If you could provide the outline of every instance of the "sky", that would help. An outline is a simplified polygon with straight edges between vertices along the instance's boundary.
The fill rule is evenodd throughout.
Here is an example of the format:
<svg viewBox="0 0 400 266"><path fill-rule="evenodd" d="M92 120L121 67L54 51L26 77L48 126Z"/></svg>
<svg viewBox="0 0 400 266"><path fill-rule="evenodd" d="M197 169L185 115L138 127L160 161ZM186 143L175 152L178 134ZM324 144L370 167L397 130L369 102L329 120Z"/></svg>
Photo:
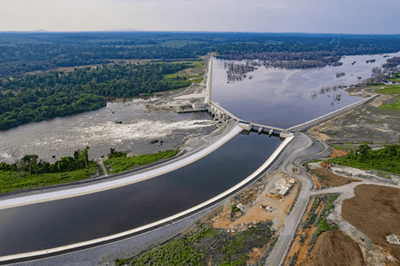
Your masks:
<svg viewBox="0 0 400 266"><path fill-rule="evenodd" d="M321 33L387 34L400 34L400 21L397 14L400 9L400 0L252 0L116 0L0 0L0 31L33 31L37 30L58 31L96 31L128 29L146 31L206 31L229 32L296 32Z"/></svg>

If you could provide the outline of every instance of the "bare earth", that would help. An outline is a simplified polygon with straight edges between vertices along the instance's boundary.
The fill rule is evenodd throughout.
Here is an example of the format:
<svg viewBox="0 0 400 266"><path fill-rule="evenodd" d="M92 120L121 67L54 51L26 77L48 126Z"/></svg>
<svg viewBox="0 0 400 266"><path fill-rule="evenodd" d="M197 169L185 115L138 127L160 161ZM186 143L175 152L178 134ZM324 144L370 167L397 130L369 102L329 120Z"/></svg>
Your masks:
<svg viewBox="0 0 400 266"><path fill-rule="evenodd" d="M398 99L394 96L382 95L373 100L373 101L356 108L316 126L313 127L307 131L317 138L323 140L340 140L342 143L359 141L379 141L398 142L400 135L400 126L399 113L395 111L380 108L380 105L384 103L389 103Z"/></svg>
<svg viewBox="0 0 400 266"><path fill-rule="evenodd" d="M354 189L355 197L343 201L342 210L342 217L370 238L372 243L387 250L394 256L398 264L400 261L400 245L391 244L386 241L386 236L392 234L400 235L400 189L396 188L373 185L359 185Z"/></svg>
<svg viewBox="0 0 400 266"><path fill-rule="evenodd" d="M360 248L356 242L352 240L352 238L348 236L340 230L331 230L323 233L318 237L309 257L304 263L304 265L313 266L365 266L363 255Z"/></svg>
<svg viewBox="0 0 400 266"><path fill-rule="evenodd" d="M352 182L361 182L360 180L348 178L341 176L337 175L333 173L329 170L324 168L317 168L312 170L314 171L314 172L328 179L321 179L320 182L321 183L326 186L337 187L342 186L346 184L348 184Z"/></svg>

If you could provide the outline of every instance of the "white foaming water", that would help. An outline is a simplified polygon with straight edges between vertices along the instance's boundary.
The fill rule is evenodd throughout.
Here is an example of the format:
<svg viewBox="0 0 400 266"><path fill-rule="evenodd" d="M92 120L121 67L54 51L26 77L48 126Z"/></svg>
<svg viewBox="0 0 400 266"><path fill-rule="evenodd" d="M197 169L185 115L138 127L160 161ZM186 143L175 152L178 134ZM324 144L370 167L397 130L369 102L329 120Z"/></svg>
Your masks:
<svg viewBox="0 0 400 266"><path fill-rule="evenodd" d="M68 117L54 119L37 123L32 123L6 131L0 131L0 161L14 163L10 153L17 154L19 158L27 154L37 154L40 158L50 162L54 162L53 155L57 160L65 156L72 156L74 151L90 146L89 154L91 159L98 158L103 155L107 156L111 147L136 154L155 152L174 148L190 137L206 133L215 129L215 122L211 121L211 116L206 113L178 114L171 112L148 112L143 104L130 101L123 103L109 103L106 107L99 110ZM151 144L153 140L159 140L159 142ZM122 124L114 122L119 120Z"/></svg>

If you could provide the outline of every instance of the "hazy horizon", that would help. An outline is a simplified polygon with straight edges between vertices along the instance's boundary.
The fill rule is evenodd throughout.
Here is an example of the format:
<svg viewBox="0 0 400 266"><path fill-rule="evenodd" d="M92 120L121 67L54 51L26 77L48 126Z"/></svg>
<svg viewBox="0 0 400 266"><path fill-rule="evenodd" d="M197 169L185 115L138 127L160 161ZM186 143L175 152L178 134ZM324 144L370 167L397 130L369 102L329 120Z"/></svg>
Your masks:
<svg viewBox="0 0 400 266"><path fill-rule="evenodd" d="M310 0L299 1L295 0L276 0L264 1L256 0L249 2L222 0L218 1L168 0L163 1L155 0L93 0L79 1L39 0L35 1L21 0L2 0L2 7L0 13L0 32L30 32L42 29L51 32L88 32L111 31L123 31L128 29L133 31L178 32L242 32L279 33L364 34L400 34L400 30L397 20L397 11L400 7L400 1L394 0L387 0L380 2L369 0L352 2L341 0L334 1Z"/></svg>

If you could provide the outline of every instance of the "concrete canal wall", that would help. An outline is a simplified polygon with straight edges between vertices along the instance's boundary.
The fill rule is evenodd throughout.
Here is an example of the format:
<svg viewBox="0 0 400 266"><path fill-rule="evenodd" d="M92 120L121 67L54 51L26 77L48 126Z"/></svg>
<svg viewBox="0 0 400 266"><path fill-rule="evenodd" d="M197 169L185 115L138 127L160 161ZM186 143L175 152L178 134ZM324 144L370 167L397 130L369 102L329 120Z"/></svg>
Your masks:
<svg viewBox="0 0 400 266"><path fill-rule="evenodd" d="M0 264L30 260L35 259L40 259L69 252L75 251L86 248L102 245L140 234L146 232L165 226L169 225L173 222L178 221L184 218L195 214L233 195L245 187L254 180L260 177L261 174L271 165L272 165L277 158L283 151L287 145L291 142L294 137L294 136L286 138L268 159L258 169L245 179L230 189L198 205L187 210L153 223L120 233L113 235L92 240L69 245L55 248L19 254L0 257ZM242 129L237 126L229 133L237 135Z"/></svg>
<svg viewBox="0 0 400 266"><path fill-rule="evenodd" d="M289 131L294 131L299 132L304 131L327 120L328 120L344 113L350 110L360 106L378 96L379 95L374 95L372 96L367 98L337 110L330 113L317 118L304 123L287 129Z"/></svg>

